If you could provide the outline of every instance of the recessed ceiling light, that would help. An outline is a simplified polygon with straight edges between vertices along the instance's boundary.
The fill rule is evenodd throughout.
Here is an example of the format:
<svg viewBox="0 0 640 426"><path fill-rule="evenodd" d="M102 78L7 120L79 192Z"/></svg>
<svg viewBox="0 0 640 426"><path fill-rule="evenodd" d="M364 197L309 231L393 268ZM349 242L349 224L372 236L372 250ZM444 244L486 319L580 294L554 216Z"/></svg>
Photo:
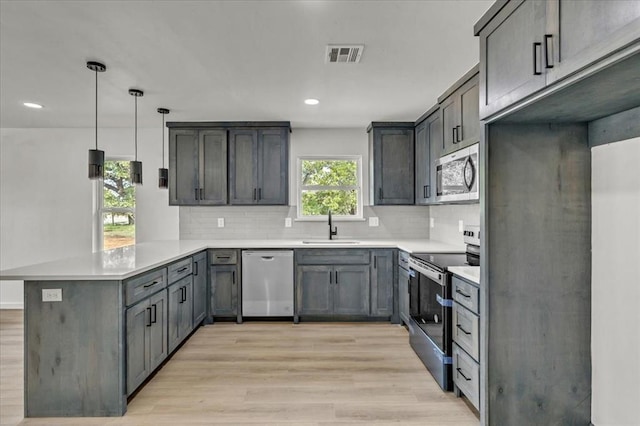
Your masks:
<svg viewBox="0 0 640 426"><path fill-rule="evenodd" d="M319 100L311 98L304 100L304 102L305 104L310 105L315 105L319 104Z"/></svg>
<svg viewBox="0 0 640 426"><path fill-rule="evenodd" d="M39 109L43 108L43 106L39 104L27 102L23 103L24 106L31 108Z"/></svg>

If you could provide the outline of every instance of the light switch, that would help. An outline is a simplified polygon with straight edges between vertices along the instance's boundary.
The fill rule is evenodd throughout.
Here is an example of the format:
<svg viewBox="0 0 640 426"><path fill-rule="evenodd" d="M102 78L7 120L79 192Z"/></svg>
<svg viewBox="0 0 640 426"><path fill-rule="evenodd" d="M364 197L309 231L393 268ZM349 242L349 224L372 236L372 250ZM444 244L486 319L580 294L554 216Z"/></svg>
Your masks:
<svg viewBox="0 0 640 426"><path fill-rule="evenodd" d="M459 220L459 232L463 233L464 227L463 220Z"/></svg>
<svg viewBox="0 0 640 426"><path fill-rule="evenodd" d="M289 228L292 227L292 219L288 217L286 218L285 219L285 227Z"/></svg>
<svg viewBox="0 0 640 426"><path fill-rule="evenodd" d="M377 217L369 217L369 226L372 227L378 227L379 225L379 218Z"/></svg>
<svg viewBox="0 0 640 426"><path fill-rule="evenodd" d="M58 302L62 301L62 289L42 289L42 301L45 302Z"/></svg>
<svg viewBox="0 0 640 426"><path fill-rule="evenodd" d="M224 218L219 218L217 219L218 225L219 228L223 228L225 226L225 222Z"/></svg>

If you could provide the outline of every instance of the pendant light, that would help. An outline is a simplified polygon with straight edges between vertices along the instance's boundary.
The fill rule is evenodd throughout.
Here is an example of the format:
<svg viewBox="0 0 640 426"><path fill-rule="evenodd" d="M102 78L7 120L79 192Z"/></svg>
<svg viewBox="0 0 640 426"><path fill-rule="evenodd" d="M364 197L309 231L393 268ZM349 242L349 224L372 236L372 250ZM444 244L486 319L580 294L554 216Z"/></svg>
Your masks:
<svg viewBox="0 0 640 426"><path fill-rule="evenodd" d="M87 68L95 72L95 135L95 149L90 149L88 155L88 177L93 180L98 179L104 179L104 151L98 149L98 77L98 72L102 72L106 71L106 66L100 63L91 61L86 63Z"/></svg>
<svg viewBox="0 0 640 426"><path fill-rule="evenodd" d="M158 113L162 114L162 168L159 168L158 173L158 184L159 188L168 188L168 169L164 167L165 155L165 144L164 140L165 130L165 115L169 114L170 110L165 108L158 108L157 111Z"/></svg>
<svg viewBox="0 0 640 426"><path fill-rule="evenodd" d="M134 140L135 142L134 161L130 161L130 170L131 180L133 184L143 184L142 173L142 162L137 161L137 101L138 97L142 97L144 93L140 90L136 89L129 89L129 94L135 97L135 136Z"/></svg>

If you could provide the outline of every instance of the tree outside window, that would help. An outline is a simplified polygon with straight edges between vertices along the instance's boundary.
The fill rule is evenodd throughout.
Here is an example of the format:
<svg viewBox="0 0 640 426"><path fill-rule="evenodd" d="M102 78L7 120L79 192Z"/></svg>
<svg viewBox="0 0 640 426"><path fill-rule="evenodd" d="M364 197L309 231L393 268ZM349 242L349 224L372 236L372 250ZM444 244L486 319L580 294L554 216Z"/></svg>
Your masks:
<svg viewBox="0 0 640 426"><path fill-rule="evenodd" d="M135 188L130 179L130 161L105 161L105 169L103 185L103 205L102 209L104 250L135 244Z"/></svg>
<svg viewBox="0 0 640 426"><path fill-rule="evenodd" d="M342 158L299 158L299 189L298 216L302 218L320 217L328 215L329 209L335 216L352 217L361 217L360 174L360 157L344 157Z"/></svg>

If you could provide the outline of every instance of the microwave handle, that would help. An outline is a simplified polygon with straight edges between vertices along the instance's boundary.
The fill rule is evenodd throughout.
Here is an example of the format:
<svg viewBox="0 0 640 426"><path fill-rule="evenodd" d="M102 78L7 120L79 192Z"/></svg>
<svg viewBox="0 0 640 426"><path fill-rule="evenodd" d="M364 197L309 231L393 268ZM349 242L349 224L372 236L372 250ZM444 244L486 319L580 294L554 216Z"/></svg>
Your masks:
<svg viewBox="0 0 640 426"><path fill-rule="evenodd" d="M463 178L467 191L471 191L473 185L475 180L475 168L471 159L471 156L468 156L465 162L465 164L463 170ZM467 168L471 168L471 176L470 181L467 181Z"/></svg>

